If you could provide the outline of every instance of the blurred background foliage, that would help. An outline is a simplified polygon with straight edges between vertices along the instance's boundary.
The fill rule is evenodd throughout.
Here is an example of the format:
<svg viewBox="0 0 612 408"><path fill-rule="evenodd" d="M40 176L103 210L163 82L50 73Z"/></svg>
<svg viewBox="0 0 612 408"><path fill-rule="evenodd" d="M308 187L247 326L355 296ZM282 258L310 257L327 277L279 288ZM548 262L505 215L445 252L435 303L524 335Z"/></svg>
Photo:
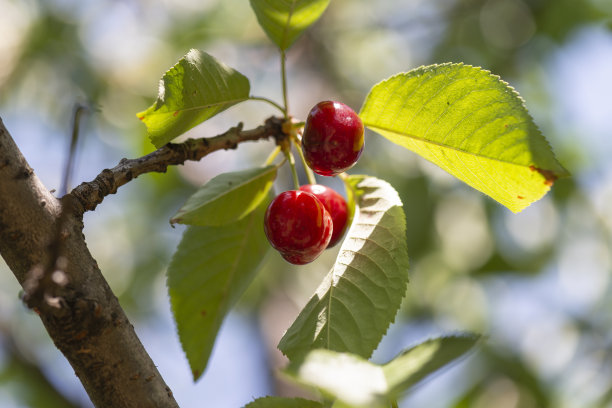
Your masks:
<svg viewBox="0 0 612 408"><path fill-rule="evenodd" d="M299 40L288 54L290 111L303 120L311 106L322 99L339 99L358 109L370 86L391 75L423 65L453 61L485 67L517 88L559 158L574 176L557 182L548 195L517 216L423 160L373 134L367 134L366 149L353 174L364 172L387 180L400 192L407 218L411 282L401 311L373 358L382 362L419 340L449 332L474 331L488 335L487 343L476 353L417 388L399 404L406 407L534 407L612 407L612 204L612 135L610 128L612 81L612 1L603 0L334 0L320 21ZM135 114L153 102L160 76L191 48L203 49L249 77L254 94L281 100L278 54L261 31L246 0L0 0L0 115L28 160L48 188L58 189L74 104L86 104L92 109L84 124L73 183L91 180L104 168L113 166L123 157L135 157L154 150ZM283 359L274 347L336 258L334 249L307 267L293 268L275 254L266 258L260 274L223 327L207 374L193 385L170 315L163 273L183 230L170 228L168 219L195 187L219 173L260 164L273 147L271 141L241 145L237 151L220 152L160 175L145 175L126 186L85 217L85 233L92 252L181 406L240 407L256 396L297 392L274 375ZM91 407L75 375L48 338L36 316L26 311L18 297L19 287L4 263L0 263L0 406L5 407ZM252 128L274 113L266 104L248 101L189 131L191 137L214 136L240 121ZM278 190L289 184L288 170L278 180ZM323 180L340 189L336 180Z"/></svg>

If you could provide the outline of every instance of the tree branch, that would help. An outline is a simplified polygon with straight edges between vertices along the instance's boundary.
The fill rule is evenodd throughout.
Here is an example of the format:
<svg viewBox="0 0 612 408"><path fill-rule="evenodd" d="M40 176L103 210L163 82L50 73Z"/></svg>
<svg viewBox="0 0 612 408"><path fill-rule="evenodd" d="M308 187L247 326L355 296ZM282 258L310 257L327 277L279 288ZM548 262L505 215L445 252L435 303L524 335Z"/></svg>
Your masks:
<svg viewBox="0 0 612 408"><path fill-rule="evenodd" d="M122 159L115 168L103 170L93 181L82 183L71 191L70 195L74 196L82 206L82 212L93 210L100 204L107 195L116 193L118 188L142 174L150 172L165 172L168 166L183 164L188 160L196 161L217 150L230 149L235 149L241 142L258 140L273 137L278 141L286 136L282 131L282 118L272 117L266 120L265 124L250 130L243 130L241 124L215 137L195 139L189 139L179 144L170 143L147 155L134 159Z"/></svg>
<svg viewBox="0 0 612 408"><path fill-rule="evenodd" d="M170 391L137 337L133 328L108 285L88 249L82 231L82 212L74 210L69 213L58 235L57 224L63 208L70 199L73 203L68 208L77 208L78 201L69 194L60 201L47 190L34 173L0 120L0 254L23 287L35 272L57 263L52 257L49 247L58 236L62 241L62 268L63 278L53 289L53 296L41 296L35 308L54 343L69 361L96 407L178 407Z"/></svg>
<svg viewBox="0 0 612 408"><path fill-rule="evenodd" d="M0 119L0 253L24 289L26 303L38 313L50 336L71 364L94 404L99 407L178 407L172 395L141 343L87 248L83 234L82 216L85 211L93 210L107 195L116 193L118 188L142 174L149 172L165 172L169 165L183 164L186 160L198 160L212 152L223 149L235 149L239 143L274 137L278 143L287 136L282 131L283 118L270 117L263 125L251 130L242 130L242 124L212 138L191 139L179 144L168 144L145 156L135 159L123 159L112 169L104 169L92 182L82 183L59 201L44 187L24 158Z"/></svg>

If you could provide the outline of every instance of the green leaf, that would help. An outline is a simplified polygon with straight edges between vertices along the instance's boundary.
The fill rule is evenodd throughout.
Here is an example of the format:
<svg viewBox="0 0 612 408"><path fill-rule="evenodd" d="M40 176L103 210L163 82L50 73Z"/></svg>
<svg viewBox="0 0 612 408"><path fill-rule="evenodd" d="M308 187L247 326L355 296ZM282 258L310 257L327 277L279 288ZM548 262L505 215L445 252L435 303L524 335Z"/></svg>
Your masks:
<svg viewBox="0 0 612 408"><path fill-rule="evenodd" d="M160 83L158 96L153 105L146 110L137 114L138 118L145 123L150 140L158 148L164 145L195 126L237 103L248 99L250 91L249 80L240 73L220 62L210 55L192 48L176 65L166 72Z"/></svg>
<svg viewBox="0 0 612 408"><path fill-rule="evenodd" d="M388 394L392 397L407 390L414 385L428 376L466 353L472 349L480 339L480 336L469 334L437 338L428 340L402 353L386 364L382 367L388 386Z"/></svg>
<svg viewBox="0 0 612 408"><path fill-rule="evenodd" d="M558 163L549 145L534 123L517 92L498 77L485 70L461 64L444 64L424 67L396 75L374 86L368 95L360 112L364 125L392 141L422 156L471 186L493 198L514 212L518 212L543 196L557 178L569 175L567 171Z"/></svg>
<svg viewBox="0 0 612 408"><path fill-rule="evenodd" d="M345 185L347 208L347 226L351 226L353 222L356 210L358 197L357 194L359 193L356 187L357 183L363 180L364 176L352 176L348 177L343 177L342 179Z"/></svg>
<svg viewBox="0 0 612 408"><path fill-rule="evenodd" d="M431 339L404 352L386 364L382 365L375 364L357 355L322 349L312 350L300 361L292 362L284 372L291 378L300 384L315 388L328 398L337 399L333 407L370 408L388 407L391 401L429 375L459 358L469 351L477 342L480 336L470 335L462 335Z"/></svg>
<svg viewBox="0 0 612 408"><path fill-rule="evenodd" d="M234 172L226 173L216 176L203 186L193 195L187 201L170 221L172 223L178 223L203 226L218 226L239 220L254 210L266 196L276 178L277 166L272 165L261 168L257 168Z"/></svg>
<svg viewBox="0 0 612 408"><path fill-rule="evenodd" d="M349 353L343 353L322 349L317 349L309 352L301 362L292 362L284 372L298 383L310 387L314 387L327 397L339 400L333 407L382 408L387 404L386 394L388 387L384 372L381 366L374 364L359 356Z"/></svg>
<svg viewBox="0 0 612 408"><path fill-rule="evenodd" d="M271 40L283 51L287 49L293 44L300 34L316 21L320 17L327 7L331 0L250 0L250 3L256 15L258 22Z"/></svg>
<svg viewBox="0 0 612 408"><path fill-rule="evenodd" d="M198 379L205 369L218 331L225 316L241 295L252 280L263 258L270 247L263 232L263 217L269 200L264 200L255 211L237 222L220 227L205 227L191 226L187 228L169 266L167 282L171 304L178 330L179 337L193 373L194 380Z"/></svg>
<svg viewBox="0 0 612 408"><path fill-rule="evenodd" d="M343 243L334 266L279 343L278 348L292 360L300 360L308 351L318 348L352 352L363 357L369 357L394 319L406 290L408 279L408 258L406 244L405 218L398 194L388 183L372 177L360 176L349 176L348 182L357 197L358 213Z"/></svg>
<svg viewBox="0 0 612 408"><path fill-rule="evenodd" d="M322 404L316 401L309 400L301 398L268 397L262 397L264 398L259 398L245 406L244 408L323 408Z"/></svg>

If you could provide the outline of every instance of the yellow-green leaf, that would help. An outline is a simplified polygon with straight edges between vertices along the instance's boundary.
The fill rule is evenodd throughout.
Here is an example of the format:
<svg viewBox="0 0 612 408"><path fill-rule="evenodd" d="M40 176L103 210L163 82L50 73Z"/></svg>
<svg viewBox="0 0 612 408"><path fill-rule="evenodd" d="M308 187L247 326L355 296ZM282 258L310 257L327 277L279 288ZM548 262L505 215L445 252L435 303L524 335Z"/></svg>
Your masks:
<svg viewBox="0 0 612 408"><path fill-rule="evenodd" d="M315 388L330 399L335 399L334 408L385 408L405 392L433 373L455 361L473 349L481 337L473 334L464 334L431 339L406 350L384 365L375 364L355 354L322 349L315 349L306 354L302 360L292 361L284 373L299 384Z"/></svg>
<svg viewBox="0 0 612 408"><path fill-rule="evenodd" d="M472 350L480 340L481 336L467 333L459 335L452 335L431 339L406 350L384 365L382 367L389 389L388 394L394 397L404 392L436 371Z"/></svg>
<svg viewBox="0 0 612 408"><path fill-rule="evenodd" d="M283 51L289 48L304 30L305 30L317 20L325 10L328 5L330 0L250 0L251 6L255 13L259 23L270 39Z"/></svg>
<svg viewBox="0 0 612 408"><path fill-rule="evenodd" d="M178 63L165 73L160 82L157 100L146 110L137 114L138 118L144 122L147 127L147 133L152 143L158 148L169 142L195 126L237 103L248 99L250 91L250 84L247 78L240 73L220 62L210 55L192 48Z"/></svg>
<svg viewBox="0 0 612 408"><path fill-rule="evenodd" d="M479 68L460 64L445 64L422 67L406 73L401 73L381 82L373 87L368 95L360 112L364 125L392 141L422 156L476 189L488 195L514 212L518 212L543 196L557 178L569 175L567 171L558 163L548 143L531 118L522 99L515 90L497 76Z"/></svg>

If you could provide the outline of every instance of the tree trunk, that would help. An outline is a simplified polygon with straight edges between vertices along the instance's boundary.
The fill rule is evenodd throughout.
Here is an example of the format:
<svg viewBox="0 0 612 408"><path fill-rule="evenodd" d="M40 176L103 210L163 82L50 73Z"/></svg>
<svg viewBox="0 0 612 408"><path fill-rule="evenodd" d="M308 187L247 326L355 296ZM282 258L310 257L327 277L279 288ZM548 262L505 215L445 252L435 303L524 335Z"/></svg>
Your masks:
<svg viewBox="0 0 612 408"><path fill-rule="evenodd" d="M28 304L37 312L54 343L69 361L96 407L178 407L170 391L134 332L133 328L108 285L88 249L82 231L83 204L69 194L59 201L42 184L24 158L0 119L0 253L24 289L26 297L31 296ZM60 241L62 250L57 257L51 248ZM62 215L62 208L71 209Z"/></svg>

